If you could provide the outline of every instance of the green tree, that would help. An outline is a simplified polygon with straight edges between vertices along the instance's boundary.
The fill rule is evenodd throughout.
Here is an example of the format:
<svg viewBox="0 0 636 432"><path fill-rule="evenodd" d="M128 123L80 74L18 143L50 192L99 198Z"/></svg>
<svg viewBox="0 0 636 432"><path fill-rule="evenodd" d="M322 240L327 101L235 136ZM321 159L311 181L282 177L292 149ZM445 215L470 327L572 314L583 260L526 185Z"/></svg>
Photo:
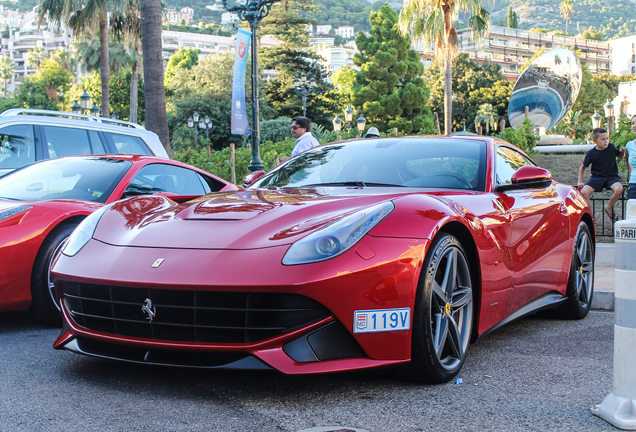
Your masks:
<svg viewBox="0 0 636 432"><path fill-rule="evenodd" d="M185 49L181 46L178 51L172 55L168 61L166 68L164 81L166 89L171 89L171 84L173 79L184 70L190 70L198 64L198 57L201 50L190 48Z"/></svg>
<svg viewBox="0 0 636 432"><path fill-rule="evenodd" d="M512 9L511 5L508 10L507 22L507 26L511 28L518 28L518 14Z"/></svg>
<svg viewBox="0 0 636 432"><path fill-rule="evenodd" d="M590 28L584 31L583 30L582 37L585 39L603 41L603 35L599 32L594 29L594 28Z"/></svg>
<svg viewBox="0 0 636 432"><path fill-rule="evenodd" d="M474 121L476 129L481 125L485 125L486 130L486 134L489 134L491 127L496 128L499 118L494 107L490 103L485 103L480 106L478 110Z"/></svg>
<svg viewBox="0 0 636 432"><path fill-rule="evenodd" d="M603 106L608 98L613 99L617 94L609 89L606 85L599 81L595 81L593 76L588 67L586 62L580 62L583 70L581 88L576 101L572 108L575 111L581 111L581 116L586 119L590 119L596 110L603 115Z"/></svg>
<svg viewBox="0 0 636 432"><path fill-rule="evenodd" d="M0 56L0 77L4 82L4 95L6 98L7 92L7 82L10 81L13 76L14 72L14 66L13 62L8 55L6 56Z"/></svg>
<svg viewBox="0 0 636 432"><path fill-rule="evenodd" d="M356 42L360 52L354 55L354 63L362 69L356 76L353 98L354 105L363 111L369 124L377 127L381 131L396 127L405 133L418 132L424 125L426 117L430 117L430 111L426 105L430 92L422 77L423 66L416 51L412 50L410 37L401 35L397 25L399 15L385 3L377 12L371 11L369 18L371 25L370 36L359 33Z"/></svg>
<svg viewBox="0 0 636 432"><path fill-rule="evenodd" d="M505 81L505 77L501 72L501 68L497 63L485 62L481 64L469 59L468 54L464 52L457 55L455 59L452 71L453 105L452 130L461 130L465 122L469 123L468 127L472 129L472 122L480 105L484 103L490 103L497 107L499 116L505 116L510 94L509 84L499 83L504 89L494 88L495 83ZM443 105L445 93L445 84L444 69L441 65L440 59L434 59L430 66L424 70L424 78L431 90L431 97L428 103L434 112L443 112ZM487 94L494 97L493 90L499 90L498 100L480 99L470 99L474 91L482 95Z"/></svg>
<svg viewBox="0 0 636 432"><path fill-rule="evenodd" d="M275 71L275 78L263 86L263 91L277 116L294 117L302 115L302 100L300 95L294 93L293 80L305 73L308 78L314 78L316 82L315 91L307 97L307 114L313 123L320 124L327 126L335 108L332 86L326 82L326 75L319 62L320 57L316 54L305 49L309 44L309 39L306 25L315 23L311 15L315 11L314 0L303 0L297 1L283 0L274 4L269 14L261 23L260 35L272 35L282 43L273 47L264 47L259 50L259 65L262 69ZM263 114L264 119L269 118Z"/></svg>
<svg viewBox="0 0 636 432"><path fill-rule="evenodd" d="M47 57L47 54L44 48L40 46L36 46L31 50L27 53L27 57L26 62L28 66L39 70L42 63Z"/></svg>
<svg viewBox="0 0 636 432"><path fill-rule="evenodd" d="M332 82L335 88L335 91L338 97L338 104L343 107L351 102L353 97L353 90L357 73L356 70L348 66L345 66L338 69L332 76Z"/></svg>
<svg viewBox="0 0 636 432"><path fill-rule="evenodd" d="M74 31L76 35L93 33L98 27L100 44L100 74L102 81L102 107L101 111L103 116L109 117L109 81L110 73L108 51L108 12L109 0L88 0L81 2L74 0L44 0L38 9L38 17L41 24L48 19L54 23L66 25ZM118 0L111 0L112 4Z"/></svg>
<svg viewBox="0 0 636 432"><path fill-rule="evenodd" d="M435 44L444 60L444 80L445 84L444 95L444 116L445 134L451 133L453 113L452 100L453 91L452 86L452 53L457 44L457 36L454 23L460 11L470 15L468 26L476 40L487 33L489 25L489 12L481 5L480 0L404 0L404 5L400 13L399 26L404 34L410 33L416 38L420 38L427 42Z"/></svg>
<svg viewBox="0 0 636 432"><path fill-rule="evenodd" d="M16 98L23 107L30 108L54 110L59 110L64 101L64 96L69 89L72 78L71 73L54 59L45 59L41 65L40 70L25 78L17 93Z"/></svg>
<svg viewBox="0 0 636 432"><path fill-rule="evenodd" d="M490 85L478 88L470 92L466 106L466 114L465 118L470 119L476 118L479 107L486 103L491 104L494 108L496 115L501 119L506 119L508 112L508 106L511 94L514 84L506 79L502 79Z"/></svg>
<svg viewBox="0 0 636 432"><path fill-rule="evenodd" d="M115 12L111 17L111 27L116 39L121 43L120 48L120 57L123 64L131 69L130 88L130 122L137 122L138 106L138 97L139 93L138 86L139 81L138 66L140 61L141 41L141 22L139 14L139 4L138 0L126 0L121 10Z"/></svg>
<svg viewBox="0 0 636 432"><path fill-rule="evenodd" d="M572 0L563 0L559 5L559 7L561 14L565 20L566 24L565 31L567 35L568 32L568 24L573 12L575 12L574 7L574 1Z"/></svg>

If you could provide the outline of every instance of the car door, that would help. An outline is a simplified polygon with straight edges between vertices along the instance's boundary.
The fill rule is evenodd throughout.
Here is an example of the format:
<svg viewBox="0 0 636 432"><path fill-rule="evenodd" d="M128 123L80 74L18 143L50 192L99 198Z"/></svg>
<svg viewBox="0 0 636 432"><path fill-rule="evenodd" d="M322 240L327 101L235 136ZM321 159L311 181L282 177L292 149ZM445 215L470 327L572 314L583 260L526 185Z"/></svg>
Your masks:
<svg viewBox="0 0 636 432"><path fill-rule="evenodd" d="M555 290L556 286L563 284L571 253L569 249L569 226L567 209L557 191L556 186L553 182L550 186L543 188L512 190L497 193L500 199L507 203L511 222L511 230L509 240L509 247L514 270L514 288L511 312L543 294ZM506 145L498 145L496 150L495 167L497 185L511 184L511 178L515 171L524 165L535 165L526 156L517 150Z"/></svg>

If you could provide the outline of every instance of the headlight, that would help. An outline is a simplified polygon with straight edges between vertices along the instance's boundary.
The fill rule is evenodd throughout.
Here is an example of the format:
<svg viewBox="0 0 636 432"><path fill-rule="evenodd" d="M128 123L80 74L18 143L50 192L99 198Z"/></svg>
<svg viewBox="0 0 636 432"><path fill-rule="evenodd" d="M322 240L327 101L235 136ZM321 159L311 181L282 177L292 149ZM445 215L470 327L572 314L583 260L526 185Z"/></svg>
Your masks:
<svg viewBox="0 0 636 432"><path fill-rule="evenodd" d="M63 254L69 256L75 256L83 247L92 238L99 221L105 212L111 208L112 204L103 207L91 214L82 221L70 235L68 241L62 251Z"/></svg>
<svg viewBox="0 0 636 432"><path fill-rule="evenodd" d="M285 255L282 262L285 265L291 265L317 262L330 259L343 253L354 245L395 208L392 202L386 202L365 209L348 216L328 226L317 231L298 241L291 246Z"/></svg>
<svg viewBox="0 0 636 432"><path fill-rule="evenodd" d="M18 206L13 207L0 211L0 220L2 220L10 217L33 208L33 206L18 205Z"/></svg>

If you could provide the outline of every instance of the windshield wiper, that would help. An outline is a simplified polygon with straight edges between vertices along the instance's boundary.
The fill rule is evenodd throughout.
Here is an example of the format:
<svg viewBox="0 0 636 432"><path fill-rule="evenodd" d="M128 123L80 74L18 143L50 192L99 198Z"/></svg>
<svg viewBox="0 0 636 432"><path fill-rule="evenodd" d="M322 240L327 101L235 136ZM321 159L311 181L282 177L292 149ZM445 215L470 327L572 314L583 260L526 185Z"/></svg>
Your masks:
<svg viewBox="0 0 636 432"><path fill-rule="evenodd" d="M328 186L363 187L405 187L402 185L383 183L372 182L354 181L345 181L343 182L339 182L321 183L299 186L302 187L307 187Z"/></svg>

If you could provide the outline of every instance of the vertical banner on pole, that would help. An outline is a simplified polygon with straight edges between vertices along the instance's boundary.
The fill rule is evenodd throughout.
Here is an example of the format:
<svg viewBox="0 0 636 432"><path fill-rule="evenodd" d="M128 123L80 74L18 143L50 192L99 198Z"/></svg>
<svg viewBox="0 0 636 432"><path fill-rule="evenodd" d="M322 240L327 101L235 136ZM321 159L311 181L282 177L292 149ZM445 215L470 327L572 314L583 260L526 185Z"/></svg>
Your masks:
<svg viewBox="0 0 636 432"><path fill-rule="evenodd" d="M245 106L245 75L247 60L247 54L250 44L251 32L243 29L239 28L237 32L232 93L231 128L231 133L243 135L251 133Z"/></svg>

